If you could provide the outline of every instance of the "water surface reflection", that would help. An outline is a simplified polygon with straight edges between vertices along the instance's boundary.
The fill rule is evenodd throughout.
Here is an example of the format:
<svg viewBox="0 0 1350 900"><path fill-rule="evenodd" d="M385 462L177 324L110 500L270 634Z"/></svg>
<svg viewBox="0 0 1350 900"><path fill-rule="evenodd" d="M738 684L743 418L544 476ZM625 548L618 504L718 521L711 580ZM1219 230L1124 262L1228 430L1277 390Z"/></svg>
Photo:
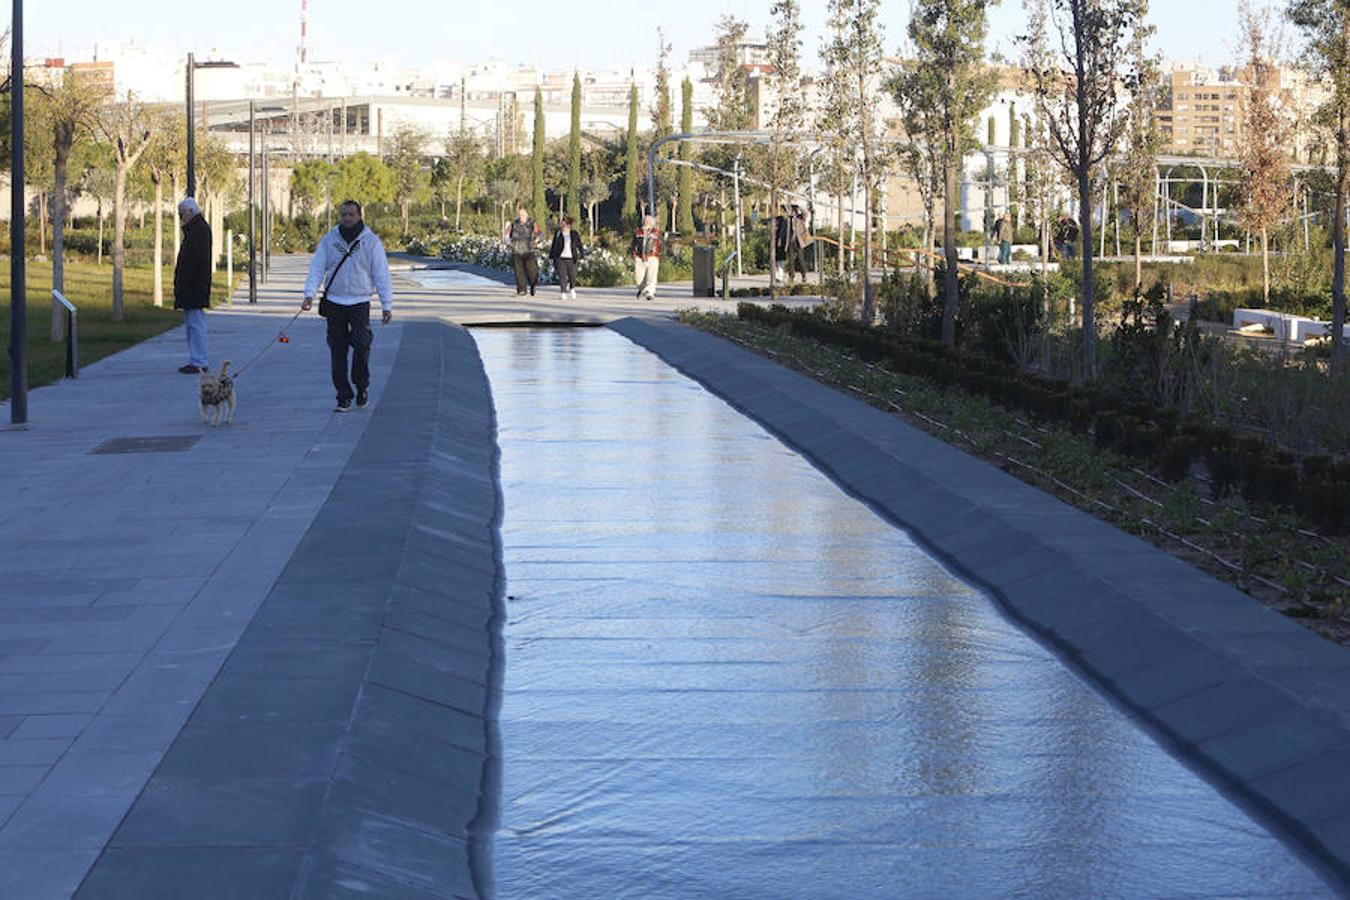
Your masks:
<svg viewBox="0 0 1350 900"><path fill-rule="evenodd" d="M501 898L581 897L1256 896L1324 895L1322 882L1261 828L1161 750L968 587L754 424L622 337L606 330L476 331L497 404L505 502L504 549L509 595L503 708L504 792L495 866Z"/></svg>

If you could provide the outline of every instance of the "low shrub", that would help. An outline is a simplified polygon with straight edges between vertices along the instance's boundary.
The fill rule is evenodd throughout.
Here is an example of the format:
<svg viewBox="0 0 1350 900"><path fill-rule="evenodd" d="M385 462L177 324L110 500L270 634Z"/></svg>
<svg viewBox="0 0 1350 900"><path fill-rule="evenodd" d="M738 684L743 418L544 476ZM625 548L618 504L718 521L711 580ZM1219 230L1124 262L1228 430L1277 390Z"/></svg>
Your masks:
<svg viewBox="0 0 1350 900"><path fill-rule="evenodd" d="M1122 396L1101 383L1087 389L1021 371L1005 359L970 349L954 351L941 342L859 323L839 297L855 300L848 281L833 285L837 297L813 310L792 311L777 305L767 308L743 302L738 308L739 317L790 330L794 334L852 350L868 362L882 364L900 373L926 377L942 388L954 386L1045 422L1066 423L1077 433L1091 432L1095 445L1135 459L1151 460L1164 477L1176 482L1186 478L1196 460L1203 457L1216 499L1237 488L1251 502L1277 506L1294 506L1327 530L1344 529L1350 508L1350 465L1327 457L1311 457L1300 467L1293 455L1252 434L1235 434L1231 428L1195 417L1185 418L1177 407L1151 405L1138 396Z"/></svg>

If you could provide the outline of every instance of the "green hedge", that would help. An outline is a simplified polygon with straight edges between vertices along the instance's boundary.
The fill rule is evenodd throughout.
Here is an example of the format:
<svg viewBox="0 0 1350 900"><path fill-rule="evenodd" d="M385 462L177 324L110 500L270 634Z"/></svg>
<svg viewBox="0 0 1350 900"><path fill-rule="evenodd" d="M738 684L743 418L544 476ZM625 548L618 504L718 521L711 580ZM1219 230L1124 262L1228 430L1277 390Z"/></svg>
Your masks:
<svg viewBox="0 0 1350 900"><path fill-rule="evenodd" d="M1177 409L1148 407L1133 403L1094 387L1081 387L1021 372L1011 364L978 352L951 350L939 341L914 337L853 322L828 320L813 312L740 303L737 310L740 319L788 329L792 334L851 350L867 362L881 364L903 374L928 378L942 387L956 387L1046 423L1059 424L1081 434L1090 434L1096 446L1154 465L1167 478L1177 482L1188 476L1194 462L1203 458L1209 470L1212 490L1216 499L1235 489L1251 502L1293 507L1322 529L1333 534L1350 531L1350 463L1317 456L1301 461L1255 436L1238 434L1228 427L1191 419L1183 422Z"/></svg>

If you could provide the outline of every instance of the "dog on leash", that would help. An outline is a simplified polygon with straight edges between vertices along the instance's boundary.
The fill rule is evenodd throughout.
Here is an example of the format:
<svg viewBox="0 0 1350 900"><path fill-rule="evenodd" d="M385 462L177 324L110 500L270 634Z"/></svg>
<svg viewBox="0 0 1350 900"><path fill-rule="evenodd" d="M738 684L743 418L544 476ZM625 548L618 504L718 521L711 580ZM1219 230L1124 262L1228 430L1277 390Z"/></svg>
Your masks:
<svg viewBox="0 0 1350 900"><path fill-rule="evenodd" d="M202 372L199 377L200 393L199 404L203 422L215 426L219 423L223 415L226 424L231 424L236 404L236 399L233 380L226 374L231 362L227 359L222 365L219 373ZM212 410L208 419L208 408Z"/></svg>

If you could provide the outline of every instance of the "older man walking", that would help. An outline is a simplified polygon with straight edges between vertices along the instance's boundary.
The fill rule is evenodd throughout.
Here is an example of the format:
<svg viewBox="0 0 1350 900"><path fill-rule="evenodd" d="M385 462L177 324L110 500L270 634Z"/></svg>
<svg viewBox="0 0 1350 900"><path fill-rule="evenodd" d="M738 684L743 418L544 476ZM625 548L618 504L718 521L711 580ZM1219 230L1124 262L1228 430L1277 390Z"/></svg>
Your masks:
<svg viewBox="0 0 1350 900"><path fill-rule="evenodd" d="M208 363L207 327L205 309L209 307L213 269L211 231L195 198L187 197L177 205L183 232L183 238L175 264L174 275L174 308L183 310L188 349L188 362L178 369L183 374L196 374L206 370Z"/></svg>
<svg viewBox="0 0 1350 900"><path fill-rule="evenodd" d="M350 412L354 398L356 407L366 407L369 397L369 351L374 338L369 325L371 294L378 294L382 309L382 322L387 325L392 319L392 287L385 250L379 237L364 226L361 204L348 199L339 206L339 225L321 239L310 267L304 288L303 311L311 308L315 294L326 279L327 283L320 294L320 315L327 319L327 341L330 348L332 381L337 393L335 412ZM347 365L350 347L350 378Z"/></svg>
<svg viewBox="0 0 1350 900"><path fill-rule="evenodd" d="M637 290L637 300L654 300L656 292L662 243L655 219L652 215L645 215L642 220L642 225L635 233L631 250L634 261L635 279Z"/></svg>
<svg viewBox="0 0 1350 900"><path fill-rule="evenodd" d="M531 219L527 210L523 207L518 210L517 218L506 225L503 230L502 239L511 251L518 295L524 295L527 289L531 296L535 295L538 281L538 271L537 244L541 232L539 226Z"/></svg>

